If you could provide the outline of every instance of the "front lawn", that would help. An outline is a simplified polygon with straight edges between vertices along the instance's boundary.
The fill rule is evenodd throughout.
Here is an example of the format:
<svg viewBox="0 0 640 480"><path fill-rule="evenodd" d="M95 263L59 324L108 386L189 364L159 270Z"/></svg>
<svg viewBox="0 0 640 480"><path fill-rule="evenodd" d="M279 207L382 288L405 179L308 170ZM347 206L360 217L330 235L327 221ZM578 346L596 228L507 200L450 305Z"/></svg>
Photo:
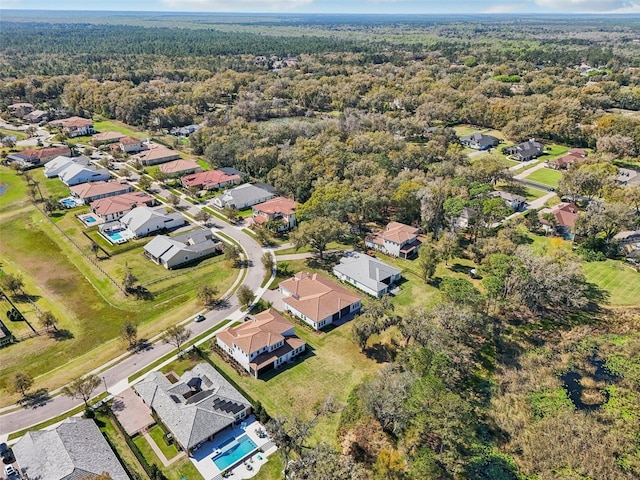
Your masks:
<svg viewBox="0 0 640 480"><path fill-rule="evenodd" d="M544 152L545 152L544 159L545 161L549 160L553 160L567 154L569 150L569 147L563 145L553 144L545 145Z"/></svg>
<svg viewBox="0 0 640 480"><path fill-rule="evenodd" d="M148 138L149 136L148 132L144 131L135 131L130 128L126 125L121 122L116 121L112 120L103 120L99 121L94 121L94 129L98 132L102 133L110 131L122 133L129 136L142 139L144 138Z"/></svg>
<svg viewBox="0 0 640 480"><path fill-rule="evenodd" d="M525 189L527 201L531 201L539 198L549 193L550 192L539 189L531 187L526 187Z"/></svg>
<svg viewBox="0 0 640 480"><path fill-rule="evenodd" d="M587 262L583 263L583 269L588 281L593 283L610 294L609 304L613 306L635 306L640 305L640 273L634 270L620 261L610 260L600 262Z"/></svg>
<svg viewBox="0 0 640 480"><path fill-rule="evenodd" d="M526 180L538 183L549 186L555 188L559 182L562 178L563 174L559 171L548 168L540 168L529 175L524 179Z"/></svg>

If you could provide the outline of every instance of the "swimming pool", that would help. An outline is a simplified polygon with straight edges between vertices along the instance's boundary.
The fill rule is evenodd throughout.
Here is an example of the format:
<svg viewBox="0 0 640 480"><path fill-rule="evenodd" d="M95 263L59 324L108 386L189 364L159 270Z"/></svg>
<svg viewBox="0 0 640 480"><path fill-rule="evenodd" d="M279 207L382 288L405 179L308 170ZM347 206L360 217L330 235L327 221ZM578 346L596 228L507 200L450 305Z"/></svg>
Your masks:
<svg viewBox="0 0 640 480"><path fill-rule="evenodd" d="M76 206L76 202L74 200L67 198L60 200L60 203L67 208L73 208Z"/></svg>
<svg viewBox="0 0 640 480"><path fill-rule="evenodd" d="M125 239L124 238L119 232L111 232L106 234L114 243L116 243Z"/></svg>
<svg viewBox="0 0 640 480"><path fill-rule="evenodd" d="M95 223L97 221L94 217L90 216L86 216L85 218L84 216L84 222L90 224Z"/></svg>
<svg viewBox="0 0 640 480"><path fill-rule="evenodd" d="M250 453L257 449L257 445L246 435L244 435L228 443L229 447L222 447L227 449L213 458L213 462L220 471L223 472L229 467L237 463L246 457Z"/></svg>

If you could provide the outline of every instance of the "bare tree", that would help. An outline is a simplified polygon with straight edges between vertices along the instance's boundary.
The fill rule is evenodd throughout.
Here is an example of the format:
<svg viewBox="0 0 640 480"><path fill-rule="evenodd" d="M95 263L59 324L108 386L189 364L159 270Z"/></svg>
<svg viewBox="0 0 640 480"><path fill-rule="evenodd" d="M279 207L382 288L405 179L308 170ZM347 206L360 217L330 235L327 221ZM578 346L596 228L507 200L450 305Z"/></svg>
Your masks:
<svg viewBox="0 0 640 480"><path fill-rule="evenodd" d="M55 316L49 311L43 311L39 316L40 321L47 331L49 332L52 330L57 331L57 320Z"/></svg>
<svg viewBox="0 0 640 480"><path fill-rule="evenodd" d="M30 389L33 384L33 378L29 375L23 372L19 372L14 376L13 383L13 387L14 391L21 393L23 397L26 396L26 392Z"/></svg>
<svg viewBox="0 0 640 480"><path fill-rule="evenodd" d="M101 381L97 375L90 374L84 377L78 378L63 388L61 392L65 395L75 399L82 399L87 409L89 407L88 402L94 390L100 385Z"/></svg>
<svg viewBox="0 0 640 480"><path fill-rule="evenodd" d="M132 348L136 346L138 342L137 327L132 321L128 320L122 325L121 330L121 338L129 343L129 348Z"/></svg>
<svg viewBox="0 0 640 480"><path fill-rule="evenodd" d="M180 325L175 325L168 328L165 332L162 338L163 338L164 343L170 344L174 346L178 349L179 353L183 344L189 339L191 335L191 331L184 326Z"/></svg>

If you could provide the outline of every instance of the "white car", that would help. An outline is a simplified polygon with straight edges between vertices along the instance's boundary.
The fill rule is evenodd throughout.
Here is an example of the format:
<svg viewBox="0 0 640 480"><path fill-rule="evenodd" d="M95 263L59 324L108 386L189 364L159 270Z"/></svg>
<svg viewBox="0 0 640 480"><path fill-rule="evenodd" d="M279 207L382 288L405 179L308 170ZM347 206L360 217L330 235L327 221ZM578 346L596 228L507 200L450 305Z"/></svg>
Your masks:
<svg viewBox="0 0 640 480"><path fill-rule="evenodd" d="M17 475L18 473L15 468L11 465L6 465L4 468L5 476L6 474L7 478L11 478L13 475Z"/></svg>

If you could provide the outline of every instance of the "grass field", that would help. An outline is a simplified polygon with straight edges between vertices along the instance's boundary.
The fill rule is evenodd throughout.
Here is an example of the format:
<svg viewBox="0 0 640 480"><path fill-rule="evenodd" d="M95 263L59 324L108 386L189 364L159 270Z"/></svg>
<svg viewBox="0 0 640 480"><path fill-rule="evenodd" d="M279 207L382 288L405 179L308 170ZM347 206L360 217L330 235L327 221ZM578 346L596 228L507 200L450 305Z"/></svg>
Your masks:
<svg viewBox="0 0 640 480"><path fill-rule="evenodd" d="M297 250L293 247L288 248L275 251L276 256L294 254L309 253L314 250L308 245L307 245ZM327 251L336 250L348 250L353 248L353 244L342 243L336 242L332 242L327 245Z"/></svg>
<svg viewBox="0 0 640 480"><path fill-rule="evenodd" d="M531 187L526 187L525 189L527 201L531 201L541 197L545 195L550 192L539 189Z"/></svg>
<svg viewBox="0 0 640 480"><path fill-rule="evenodd" d="M562 178L563 174L559 171L548 168L540 168L524 178L527 180L545 185L556 188L558 184Z"/></svg>
<svg viewBox="0 0 640 480"><path fill-rule="evenodd" d="M137 435L132 439L141 452L142 454L149 464L156 464L162 471L169 480L181 480L182 478L186 478L190 480L202 480L202 477L195 467L191 462L187 456L180 459L168 467L164 467L162 463L150 446L146 439L141 435Z"/></svg>
<svg viewBox="0 0 640 480"><path fill-rule="evenodd" d="M24 206L29 205L28 194L28 189L25 181L13 171L6 167L0 165L0 191L3 191L0 195L0 213L6 210L10 210L13 212L18 208Z"/></svg>
<svg viewBox="0 0 640 480"><path fill-rule="evenodd" d="M101 133L109 131L117 132L125 134L135 138L146 138L150 137L149 133L145 131L137 131L133 130L127 126L120 122L112 120L101 120L94 122L94 127L97 132Z"/></svg>
<svg viewBox="0 0 640 480"><path fill-rule="evenodd" d="M635 271L630 267L619 261L612 260L608 260L603 262L595 262L583 263L583 269L588 281L593 283L610 294L609 304L613 306L635 306L640 305L640 273Z"/></svg>
<svg viewBox="0 0 640 480"><path fill-rule="evenodd" d="M544 151L545 151L544 160L553 160L568 153L569 147L563 145L553 144L549 144L551 145L546 145Z"/></svg>

